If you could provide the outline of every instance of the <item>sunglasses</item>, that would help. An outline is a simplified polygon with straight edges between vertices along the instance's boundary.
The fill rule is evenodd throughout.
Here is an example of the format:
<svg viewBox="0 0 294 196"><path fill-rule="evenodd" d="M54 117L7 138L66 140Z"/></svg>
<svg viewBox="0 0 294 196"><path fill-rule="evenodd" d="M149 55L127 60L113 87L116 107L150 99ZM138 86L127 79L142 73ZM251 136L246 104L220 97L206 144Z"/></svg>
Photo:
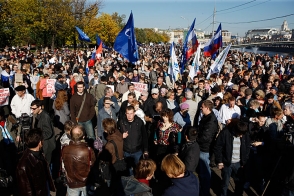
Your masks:
<svg viewBox="0 0 294 196"><path fill-rule="evenodd" d="M32 110L36 110L38 108L31 108L33 107L29 108Z"/></svg>

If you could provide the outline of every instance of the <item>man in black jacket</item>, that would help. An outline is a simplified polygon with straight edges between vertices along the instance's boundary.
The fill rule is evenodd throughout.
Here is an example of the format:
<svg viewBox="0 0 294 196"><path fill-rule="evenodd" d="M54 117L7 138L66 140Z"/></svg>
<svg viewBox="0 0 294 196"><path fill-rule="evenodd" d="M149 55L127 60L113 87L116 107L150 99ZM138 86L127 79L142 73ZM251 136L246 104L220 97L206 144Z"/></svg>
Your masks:
<svg viewBox="0 0 294 196"><path fill-rule="evenodd" d="M50 195L50 191L55 191L55 187L49 169L48 163L47 163L43 154L41 151L43 138L42 131L39 129L31 129L27 134L25 140L27 148L24 152L22 158L20 159L16 169L16 177L19 191L20 195L27 196L35 195L36 196Z"/></svg>
<svg viewBox="0 0 294 196"><path fill-rule="evenodd" d="M56 144L54 130L51 119L48 113L42 109L42 101L40 100L34 100L31 104L31 110L35 117L35 123L33 124L33 128L38 128L42 130L44 142L43 140L43 150L47 161L50 165L51 161L52 153L55 148Z"/></svg>
<svg viewBox="0 0 294 196"><path fill-rule="evenodd" d="M181 160L183 161L186 167L186 170L193 172L195 172L199 161L200 151L199 146L196 140L197 138L197 129L193 127L189 127L186 132L185 134L186 136L186 142L183 146L180 155Z"/></svg>
<svg viewBox="0 0 294 196"><path fill-rule="evenodd" d="M213 107L213 103L212 102L208 100L204 100L202 103L201 108L203 116L200 121L198 127L199 132L198 135L197 141L199 145L200 149L200 156L199 163L198 167L200 184L201 186L200 191L201 195L205 196L209 196L210 194L210 188L211 172L209 164L210 164L209 153L213 140L215 139L218 128L218 123L217 119L215 115L212 111Z"/></svg>
<svg viewBox="0 0 294 196"><path fill-rule="evenodd" d="M148 141L147 134L144 123L140 118L135 115L135 110L133 106L126 106L125 116L121 117L118 123L118 127L121 133L124 134L124 138L123 145L124 156L129 163L133 166L133 168L137 165L143 153L146 158L148 155ZM133 175L132 170L130 170L130 175Z"/></svg>
<svg viewBox="0 0 294 196"><path fill-rule="evenodd" d="M243 172L243 168L247 161L249 157L250 149L250 139L248 133L247 134L248 127L247 123L237 120L235 122L230 122L235 124L233 125L229 125L223 130L221 132L218 137L214 150L215 154L216 163L218 163L218 167L221 171L222 179L222 191L221 195L226 196L230 178L232 176L235 181L236 188L235 189L235 195L242 195L243 191L243 184L244 182L242 174Z"/></svg>

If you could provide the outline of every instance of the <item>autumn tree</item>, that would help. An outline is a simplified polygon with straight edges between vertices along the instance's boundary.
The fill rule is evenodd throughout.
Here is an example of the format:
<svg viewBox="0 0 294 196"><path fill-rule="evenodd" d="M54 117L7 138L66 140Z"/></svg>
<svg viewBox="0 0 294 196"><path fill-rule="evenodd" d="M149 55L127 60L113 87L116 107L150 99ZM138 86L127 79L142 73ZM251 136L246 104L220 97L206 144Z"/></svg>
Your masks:
<svg viewBox="0 0 294 196"><path fill-rule="evenodd" d="M109 14L103 13L97 19L96 28L95 26L96 33L98 33L103 42L107 44L108 45L113 45L116 37L118 34L120 30L119 26L118 25Z"/></svg>
<svg viewBox="0 0 294 196"><path fill-rule="evenodd" d="M126 15L122 14L123 15L120 15L116 12L114 12L111 16L113 20L117 23L120 29L122 29L125 25L125 21Z"/></svg>

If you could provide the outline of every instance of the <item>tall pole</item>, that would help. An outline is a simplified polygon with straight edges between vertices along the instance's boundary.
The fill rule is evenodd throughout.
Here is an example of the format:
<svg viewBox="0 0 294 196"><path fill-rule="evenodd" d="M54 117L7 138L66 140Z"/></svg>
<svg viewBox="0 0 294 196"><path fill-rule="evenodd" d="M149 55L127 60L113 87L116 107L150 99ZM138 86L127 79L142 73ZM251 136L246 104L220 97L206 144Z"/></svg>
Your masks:
<svg viewBox="0 0 294 196"><path fill-rule="evenodd" d="M215 19L215 15L216 11L214 6L213 17L212 30L212 36L214 36L214 29Z"/></svg>

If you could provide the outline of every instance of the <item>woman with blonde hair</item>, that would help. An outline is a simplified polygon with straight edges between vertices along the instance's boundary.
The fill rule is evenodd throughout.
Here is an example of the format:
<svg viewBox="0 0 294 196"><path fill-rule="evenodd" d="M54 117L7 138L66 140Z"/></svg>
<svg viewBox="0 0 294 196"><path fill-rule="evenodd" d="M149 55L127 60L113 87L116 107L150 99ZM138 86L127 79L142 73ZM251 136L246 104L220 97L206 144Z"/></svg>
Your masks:
<svg viewBox="0 0 294 196"><path fill-rule="evenodd" d="M162 195L167 196L176 196L180 195L191 196L198 196L199 194L199 182L196 176L191 172L186 170L185 164L176 155L172 154L167 154L162 161L161 168L171 180L173 185L166 189L164 194Z"/></svg>
<svg viewBox="0 0 294 196"><path fill-rule="evenodd" d="M255 92L255 96L256 98L260 104L261 111L262 109L263 111L263 106L265 102L265 98L264 100L265 96L265 94L263 90L258 90Z"/></svg>
<svg viewBox="0 0 294 196"><path fill-rule="evenodd" d="M57 98L55 99L52 107L54 111L55 117L55 122L58 128L62 130L63 130L64 126L64 123L69 120L69 115L70 113L68 105L68 100L67 91L65 90L59 90L57 94Z"/></svg>

